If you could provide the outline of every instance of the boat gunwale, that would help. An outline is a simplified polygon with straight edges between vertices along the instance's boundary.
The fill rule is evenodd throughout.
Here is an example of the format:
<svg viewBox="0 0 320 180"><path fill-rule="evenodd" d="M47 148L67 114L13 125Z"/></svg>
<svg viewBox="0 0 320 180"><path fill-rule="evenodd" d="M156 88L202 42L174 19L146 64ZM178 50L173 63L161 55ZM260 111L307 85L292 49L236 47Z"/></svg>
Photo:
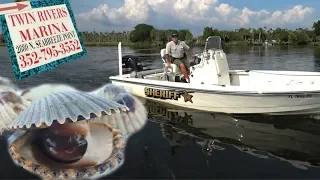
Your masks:
<svg viewBox="0 0 320 180"><path fill-rule="evenodd" d="M303 95L307 94L310 95L320 95L320 90L316 91L301 91L281 92L271 92L251 91L228 91L214 90L196 89L192 88L174 87L166 85L158 85L141 82L129 81L124 80L120 79L115 76L110 76L109 78L111 81L115 81L135 84L144 85L148 87L152 87L161 89L165 88L167 90L182 91L186 91L191 93L193 92L200 93L219 94L233 95L242 96L249 96L247 95L254 96L266 96L291 95ZM217 86L224 87L221 85L215 85ZM301 99L299 98L292 98L295 99Z"/></svg>

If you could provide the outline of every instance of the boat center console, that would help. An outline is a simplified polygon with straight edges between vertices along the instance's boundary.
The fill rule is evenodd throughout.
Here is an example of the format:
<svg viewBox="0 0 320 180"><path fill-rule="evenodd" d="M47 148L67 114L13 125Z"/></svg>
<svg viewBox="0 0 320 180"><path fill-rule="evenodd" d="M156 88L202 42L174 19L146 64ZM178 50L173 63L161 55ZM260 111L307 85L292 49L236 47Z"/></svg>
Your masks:
<svg viewBox="0 0 320 180"><path fill-rule="evenodd" d="M228 64L226 56L222 49L214 48L210 48L212 49L205 49L204 52L197 56L201 59L199 63L190 67L190 83L194 84L217 85L227 86L230 85L229 65Z"/></svg>
<svg viewBox="0 0 320 180"><path fill-rule="evenodd" d="M229 67L226 55L222 49L221 40L220 36L211 36L206 39L205 47L202 53L197 55L193 63L194 65L190 67L190 83L194 84L209 85L213 85L230 86L230 80Z"/></svg>

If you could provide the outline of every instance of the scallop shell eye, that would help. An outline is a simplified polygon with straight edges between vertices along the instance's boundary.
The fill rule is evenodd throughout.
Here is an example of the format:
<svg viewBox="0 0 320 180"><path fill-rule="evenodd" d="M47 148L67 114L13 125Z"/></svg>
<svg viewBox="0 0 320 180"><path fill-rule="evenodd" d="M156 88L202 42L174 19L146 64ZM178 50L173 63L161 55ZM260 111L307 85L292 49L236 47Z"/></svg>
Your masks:
<svg viewBox="0 0 320 180"><path fill-rule="evenodd" d="M42 177L57 178L61 177L65 178L94 177L99 174L106 172L118 167L123 162L124 158L123 152L125 144L125 139L119 130L115 129L109 125L93 120L97 117L120 117L128 111L128 107L111 101L82 92L74 91L70 92L63 92L52 94L32 103L26 110L22 112L10 126L11 129L26 130L18 135L9 146L10 153L15 162L24 168Z"/></svg>
<svg viewBox="0 0 320 180"><path fill-rule="evenodd" d="M115 117L107 117L95 118L95 120L109 124L113 127L120 129L123 134L127 137L135 133L143 128L147 121L147 111L142 102L135 97L129 93L123 88L119 86L111 84L108 84L90 93L99 96L107 100L110 100L126 106L129 108L129 112L123 114L122 117L117 118ZM115 119L121 119L116 121Z"/></svg>

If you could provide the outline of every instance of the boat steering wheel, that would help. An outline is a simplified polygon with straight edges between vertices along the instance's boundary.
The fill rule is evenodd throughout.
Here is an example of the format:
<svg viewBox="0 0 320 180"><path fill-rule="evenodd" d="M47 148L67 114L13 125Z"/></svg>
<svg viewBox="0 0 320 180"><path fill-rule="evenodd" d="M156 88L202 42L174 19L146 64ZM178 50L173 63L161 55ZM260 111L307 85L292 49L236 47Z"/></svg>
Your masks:
<svg viewBox="0 0 320 180"><path fill-rule="evenodd" d="M195 65L200 63L201 60L202 59L197 56L199 55L195 55L193 58L193 64Z"/></svg>

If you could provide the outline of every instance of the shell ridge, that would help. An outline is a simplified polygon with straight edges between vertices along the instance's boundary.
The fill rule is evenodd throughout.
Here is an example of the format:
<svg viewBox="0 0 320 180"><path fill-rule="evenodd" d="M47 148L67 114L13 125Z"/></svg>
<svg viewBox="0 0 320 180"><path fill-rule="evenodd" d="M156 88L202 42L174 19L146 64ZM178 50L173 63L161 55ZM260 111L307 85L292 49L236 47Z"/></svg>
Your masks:
<svg viewBox="0 0 320 180"><path fill-rule="evenodd" d="M108 115L104 116L101 117L102 122L106 124L110 124L109 118L111 117Z"/></svg>
<svg viewBox="0 0 320 180"><path fill-rule="evenodd" d="M31 121L28 121L28 124L26 124L27 129L28 128L32 127L33 124L35 124L38 128L41 124L41 122L37 122L33 121L32 120L33 115L36 108L36 106L32 106L34 107L30 108L30 111L28 112L28 116L25 117Z"/></svg>
<svg viewBox="0 0 320 180"><path fill-rule="evenodd" d="M73 122L77 117L77 116L70 107L67 103L64 103L62 104L64 108L62 108L63 110L63 114L66 114L61 118L64 119L64 121L68 118L70 118ZM58 99L62 102L65 101L64 98L63 94L64 95L65 94L59 93L56 94Z"/></svg>
<svg viewBox="0 0 320 180"><path fill-rule="evenodd" d="M98 116L96 117L100 117L104 115L101 113L106 111L106 110L110 111L110 107L106 108L101 105L105 104L107 102L106 100L100 105L99 106L100 102L96 100L98 99L96 98L100 98L101 97L94 96L94 99L91 95L87 94L85 95L87 99L91 102L93 103L89 103L86 105L90 106L91 109L92 107L92 112L93 112ZM100 110L95 110L95 109L99 109Z"/></svg>
<svg viewBox="0 0 320 180"><path fill-rule="evenodd" d="M15 123L15 127L22 127L20 126L18 125L20 124L24 124L26 125L32 123L32 121L27 119L31 114L30 112L35 108L35 104L31 104L29 108L21 113L18 117L19 121L18 121L16 125ZM26 121L28 122L25 122Z"/></svg>
<svg viewBox="0 0 320 180"><path fill-rule="evenodd" d="M73 120L71 121L76 122L79 118L81 116L85 117L84 116L83 110L80 106L78 102L79 100L79 99L72 97L75 96L75 93L63 92L64 95L68 100L65 105L67 106L67 105L71 107L71 112L67 112L70 114L70 113L76 115L70 119ZM72 106L69 105L72 104ZM68 116L70 116L69 114ZM66 117L67 119L67 116Z"/></svg>
<svg viewBox="0 0 320 180"><path fill-rule="evenodd" d="M29 123L27 124L30 124L31 127L34 123L37 126L35 127L39 127L42 123L39 113L40 110L37 107L39 106L39 102L35 102L32 109L31 107L30 110L28 113L29 114L30 112L30 116L26 116L27 119L29 119Z"/></svg>
<svg viewBox="0 0 320 180"><path fill-rule="evenodd" d="M131 113L128 113L132 120L131 122L134 129L136 131L141 128L142 125L141 125L139 121L138 122L139 117L137 117L134 113L130 112Z"/></svg>
<svg viewBox="0 0 320 180"><path fill-rule="evenodd" d="M142 126L145 124L148 118L147 119L147 114L148 113L144 112L144 107L141 108L143 109L139 108L138 108L134 114L136 118L138 123Z"/></svg>
<svg viewBox="0 0 320 180"><path fill-rule="evenodd" d="M132 125L131 120L135 120L131 118L133 117L130 117L130 112L126 112L128 113L123 113L122 116L123 122L126 128L126 130L129 134L130 133L134 131L134 129Z"/></svg>
<svg viewBox="0 0 320 180"><path fill-rule="evenodd" d="M134 132L134 128L131 121L135 121L134 117L131 116L132 113L130 112L126 112L128 113L124 113L123 116L124 116L123 121L126 127L127 127L127 131L130 133Z"/></svg>
<svg viewBox="0 0 320 180"><path fill-rule="evenodd" d="M119 114L116 115L119 115L120 118L118 120L118 117L116 122L118 127L117 128L117 129L121 129L119 130L124 134L130 133L128 132L128 128L126 124L124 119L126 118L125 115L127 113L123 113Z"/></svg>
<svg viewBox="0 0 320 180"><path fill-rule="evenodd" d="M81 116L88 120L91 119L91 114L93 113L96 117L101 116L100 110L97 114L97 110L90 108L92 106L88 106L88 102L89 103L91 102L90 100L87 95L89 94L85 93L82 93L78 92L73 94L75 95L73 96L77 96L77 101L78 103L79 99L83 100L85 103L80 104L76 103L78 108L82 113L77 117L79 120L80 116ZM92 96L89 95L90 99ZM93 104L95 102L93 101L92 101ZM100 109L99 106L98 109Z"/></svg>
<svg viewBox="0 0 320 180"><path fill-rule="evenodd" d="M76 118L79 119L81 115L83 117L87 120L91 119L91 113L94 113L94 109L92 109L87 105L88 103L88 99L86 99L82 97L81 96L81 95L85 95L87 93L82 94L78 93L74 93L74 97L71 98L74 98L77 103L76 103L79 110L80 110L81 114L77 114L80 115ZM82 100L86 103L79 104L79 100L80 101Z"/></svg>
<svg viewBox="0 0 320 180"><path fill-rule="evenodd" d="M12 114L14 114L14 111L11 107L10 109L10 104L7 102L2 102L4 103L2 107L1 105L1 112L6 114L8 116L6 117L11 117Z"/></svg>
<svg viewBox="0 0 320 180"><path fill-rule="evenodd" d="M24 126L20 124L22 124L26 125L28 128L30 123L31 125L32 123L33 122L27 119L27 118L31 116L31 113L30 113L33 109L34 108L34 104L32 104L27 110L22 112L18 117L19 121L16 122L18 123L13 123L14 128L20 128ZM28 121L23 120L25 119ZM23 122L24 121L26 122Z"/></svg>
<svg viewBox="0 0 320 180"><path fill-rule="evenodd" d="M37 103L36 101L34 106L35 108L35 112L32 117L32 120L34 120L34 122L39 121L40 125L42 123L41 120L41 115L43 112L41 111L43 110L35 107L42 107L40 106L42 102L41 101L37 101Z"/></svg>
<svg viewBox="0 0 320 180"><path fill-rule="evenodd" d="M110 115L114 112L112 111L118 112L120 107L113 105L109 100L105 100L100 97L97 96L98 99L96 99L94 100L96 104L100 107L100 113L104 112L105 113L108 115ZM92 98L91 96L90 98Z"/></svg>
<svg viewBox="0 0 320 180"><path fill-rule="evenodd" d="M5 94L4 92L0 94L0 118L2 126L0 126L0 131L1 131L8 128L8 125L10 128L10 123L11 125L15 117L19 115L19 111L17 114L14 109L19 102L15 102L14 100L9 100L11 99L7 97L11 94L7 92Z"/></svg>
<svg viewBox="0 0 320 180"><path fill-rule="evenodd" d="M119 121L123 121L122 118L122 114L124 113L116 113L115 115L114 113L115 119L114 118L115 122L116 126L117 124L117 129L121 129L119 127L119 124L120 126Z"/></svg>
<svg viewBox="0 0 320 180"><path fill-rule="evenodd" d="M1 127L0 131L2 131L3 128L8 128L6 127L8 122L4 120L11 119L13 118L9 116L9 115L4 108L1 108L0 113L1 126L0 127Z"/></svg>
<svg viewBox="0 0 320 180"><path fill-rule="evenodd" d="M0 116L1 122L5 127L9 120L13 118L15 113L11 107L10 109L10 107L7 103L3 102L6 103L2 106L0 106L1 107L0 112Z"/></svg>
<svg viewBox="0 0 320 180"><path fill-rule="evenodd" d="M113 123L112 125L112 119L114 116L114 114L111 115L105 116L104 115L105 120L104 118L105 123L110 125L111 127L115 127Z"/></svg>
<svg viewBox="0 0 320 180"><path fill-rule="evenodd" d="M119 110L122 105L109 100L104 99L98 96L95 96L95 100L94 98L95 103L101 107L101 111L102 111L110 115L112 113L111 110L113 110L117 112L118 113L121 111ZM93 97L88 95L88 98L93 100Z"/></svg>
<svg viewBox="0 0 320 180"><path fill-rule="evenodd" d="M40 113L38 119L40 122L43 118L44 121L46 118L46 109L45 111L46 104L46 100L44 99L40 99L42 100L36 101L37 102L37 106L38 106L41 108L39 109Z"/></svg>
<svg viewBox="0 0 320 180"><path fill-rule="evenodd" d="M69 99L67 100L65 105L71 108L68 108L72 111L68 112L69 115L67 116L70 116L70 119L74 122L76 122L79 117L79 116L83 114L81 111L81 108L79 108L78 99L74 99L73 100L72 95L76 93L65 92L60 93L63 94L66 99ZM70 114L73 114L76 115L71 117ZM74 104L72 105L74 106L69 106L70 103Z"/></svg>
<svg viewBox="0 0 320 180"><path fill-rule="evenodd" d="M135 97L134 98L136 102L136 110L135 114L137 117L141 125L143 126L145 125L147 120L148 120L148 113L146 107L142 104L140 100Z"/></svg>
<svg viewBox="0 0 320 180"><path fill-rule="evenodd" d="M115 113L111 115L110 118L110 123L112 126L113 127L117 127L117 124L115 118L116 120L116 113Z"/></svg>
<svg viewBox="0 0 320 180"><path fill-rule="evenodd" d="M10 128L14 128L15 130L16 126L15 123L16 125L15 121L12 122L6 127ZM21 116L21 115L20 113L17 117Z"/></svg>
<svg viewBox="0 0 320 180"><path fill-rule="evenodd" d="M145 113L141 112L141 107L137 107L137 109L134 113L134 114L136 117L137 118L143 118L143 114Z"/></svg>
<svg viewBox="0 0 320 180"><path fill-rule="evenodd" d="M64 116L60 119L62 119L64 123L67 119L69 119L74 122L74 120L75 122L77 118L77 114L74 111L72 106L68 106L70 105L66 103L63 103L62 106L62 116ZM56 96L61 102L65 101L66 96L65 98L64 94L60 93Z"/></svg>
<svg viewBox="0 0 320 180"><path fill-rule="evenodd" d="M0 110L0 119L3 120L4 120L8 118L9 118L6 111L5 112L4 108L1 107ZM2 123L3 121L0 122ZM6 117L6 115L7 115L7 116ZM3 124L4 124L5 123L3 123Z"/></svg>
<svg viewBox="0 0 320 180"><path fill-rule="evenodd" d="M65 119L63 115L62 115L64 110L63 110L65 107L64 103L61 104L60 102L63 102L63 99L59 99L60 95L59 97L59 94L54 95L56 96L51 96L52 102L56 104L58 104L60 105L56 107L55 110L56 114L54 115L56 115L56 119L52 119L54 118L50 119L53 121L56 120L61 124L65 123Z"/></svg>
<svg viewBox="0 0 320 180"><path fill-rule="evenodd" d="M58 120L57 109L57 107L59 107L60 103L61 102L55 102L54 96L55 97L53 94L50 94L50 95L46 97L47 101L47 105L50 107L48 109L50 113L49 117L46 119L45 120L45 124L49 126L51 126L53 124L54 120ZM51 105L58 105L58 106L55 106L55 108Z"/></svg>
<svg viewBox="0 0 320 180"><path fill-rule="evenodd" d="M43 120L47 126L51 126L52 125L52 121L50 122L51 121L47 121L49 120L51 116L50 109L53 108L49 102L51 101L49 100L48 100L50 96L50 95L46 97L45 98L40 100L40 101L44 101L44 106L42 106L44 109L43 108L44 116ZM40 121L42 121L41 118Z"/></svg>
<svg viewBox="0 0 320 180"><path fill-rule="evenodd" d="M80 95L81 94L76 94L77 98L81 99L87 102L83 104L82 105L83 110L86 114L85 115L86 119L90 119L91 112L92 113L93 113L98 117L102 116L101 115L101 107L97 106L92 106L93 103L94 105L94 101L92 99L86 98ZM100 110L97 110L98 109Z"/></svg>

